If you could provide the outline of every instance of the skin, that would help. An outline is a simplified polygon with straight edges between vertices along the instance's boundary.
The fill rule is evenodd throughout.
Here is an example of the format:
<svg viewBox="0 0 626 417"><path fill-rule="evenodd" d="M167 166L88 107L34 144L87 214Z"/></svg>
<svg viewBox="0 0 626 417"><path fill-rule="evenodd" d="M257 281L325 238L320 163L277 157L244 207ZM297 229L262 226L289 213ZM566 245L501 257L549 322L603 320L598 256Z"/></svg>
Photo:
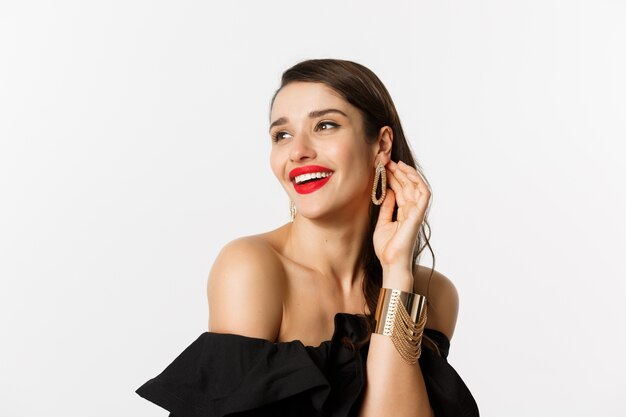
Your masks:
<svg viewBox="0 0 626 417"><path fill-rule="evenodd" d="M330 88L320 83L295 82L287 85L277 94L271 113L271 122L280 121L270 129L272 144L270 163L275 176L299 210L294 221L266 233L241 238L228 243L218 255L209 276L207 291L209 306L209 332L238 334L278 342L299 340L306 345L316 346L332 337L334 315L339 312L369 313L362 291L363 270L358 261L360 246L353 243L362 241L368 229L368 213L376 163L380 161L385 165L389 187L373 237L375 251L383 267L383 286L423 294L429 289L429 307L426 327L437 329L452 339L458 312L458 295L451 281L436 270L428 288L429 269L412 264L411 254L430 199L431 192L419 173L408 165L390 160L393 131L387 126L381 128L374 144L366 143L361 113ZM432 413L419 364L409 365L402 361L389 337L372 334L367 363L367 382L360 416L388 415L390 409L397 416L428 416ZM335 171L328 183L315 192L303 195L296 193L288 174L293 168L313 164L323 166ZM310 117L310 112L334 108L339 111ZM399 207L397 221L391 221L395 202Z"/></svg>

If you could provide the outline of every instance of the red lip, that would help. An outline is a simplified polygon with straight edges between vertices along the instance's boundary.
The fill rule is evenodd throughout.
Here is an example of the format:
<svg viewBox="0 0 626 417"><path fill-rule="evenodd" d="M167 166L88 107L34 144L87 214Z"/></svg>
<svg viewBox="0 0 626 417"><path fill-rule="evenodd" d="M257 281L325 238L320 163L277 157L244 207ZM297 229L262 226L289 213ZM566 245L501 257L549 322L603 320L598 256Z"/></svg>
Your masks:
<svg viewBox="0 0 626 417"><path fill-rule="evenodd" d="M289 176L292 183L296 192L300 194L306 194L311 193L317 190L326 184L330 179L332 175L321 179L301 184L295 184L295 177L305 174L317 172L328 172L332 173L333 171L325 167L316 165L309 165L307 166L299 167L294 169L290 171Z"/></svg>
<svg viewBox="0 0 626 417"><path fill-rule="evenodd" d="M311 193L317 190L326 184L330 180L331 176L330 176L314 181L302 184L293 183L295 191L300 194L306 194Z"/></svg>
<svg viewBox="0 0 626 417"><path fill-rule="evenodd" d="M309 173L318 172L334 172L328 168L322 166L314 165L309 165L307 166L299 167L294 169L290 171L289 176L290 180L293 182L296 176Z"/></svg>

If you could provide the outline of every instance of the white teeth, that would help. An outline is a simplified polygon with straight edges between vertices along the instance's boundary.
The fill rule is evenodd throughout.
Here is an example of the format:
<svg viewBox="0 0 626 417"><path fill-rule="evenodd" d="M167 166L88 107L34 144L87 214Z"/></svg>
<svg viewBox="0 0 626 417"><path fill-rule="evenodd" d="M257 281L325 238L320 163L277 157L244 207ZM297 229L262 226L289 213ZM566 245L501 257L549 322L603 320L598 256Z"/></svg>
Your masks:
<svg viewBox="0 0 626 417"><path fill-rule="evenodd" d="M311 173L299 175L294 178L294 181L296 184L304 182L314 178L318 179L320 178L324 178L329 176L333 174L330 172L314 172L316 173Z"/></svg>

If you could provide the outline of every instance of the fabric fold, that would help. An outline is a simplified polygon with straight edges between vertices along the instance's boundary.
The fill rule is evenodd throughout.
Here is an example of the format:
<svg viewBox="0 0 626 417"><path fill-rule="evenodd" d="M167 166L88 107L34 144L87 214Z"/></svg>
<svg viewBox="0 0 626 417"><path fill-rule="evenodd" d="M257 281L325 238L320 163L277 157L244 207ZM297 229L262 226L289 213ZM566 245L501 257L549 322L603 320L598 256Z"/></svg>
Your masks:
<svg viewBox="0 0 626 417"><path fill-rule="evenodd" d="M231 334L204 332L156 377L149 380L136 390L137 394L169 411L171 417L213 417L238 416L261 417L267 416L332 417L353 417L358 414L366 379L365 368L369 343L362 343L369 333L365 316L337 312L334 320L335 328L332 339L316 347L303 345L302 341L277 342ZM427 349L423 349L420 361L430 400L437 417L460 416L478 416L478 410L471 394L457 373L447 362L449 342L443 333L427 328L426 333L438 344L442 357Z"/></svg>
<svg viewBox="0 0 626 417"><path fill-rule="evenodd" d="M463 417L472 417L479 416L479 411L476 403L471 393L464 382L453 367L447 361L450 346L450 342L444 334L434 329L425 329L425 333L436 343L442 355L438 355L430 349L422 349L422 354L419 360L420 365L429 397L429 401L436 417L446 417L450 416Z"/></svg>
<svg viewBox="0 0 626 417"><path fill-rule="evenodd" d="M301 405L320 413L330 390L330 384L320 369L312 360L301 342L278 343L236 335L205 332L176 358L161 374L142 385L136 392L141 396L168 410L178 417L220 417L258 408L267 407L278 401L291 399L307 391L307 398L299 398L309 404L291 404L285 400L281 406L297 409Z"/></svg>

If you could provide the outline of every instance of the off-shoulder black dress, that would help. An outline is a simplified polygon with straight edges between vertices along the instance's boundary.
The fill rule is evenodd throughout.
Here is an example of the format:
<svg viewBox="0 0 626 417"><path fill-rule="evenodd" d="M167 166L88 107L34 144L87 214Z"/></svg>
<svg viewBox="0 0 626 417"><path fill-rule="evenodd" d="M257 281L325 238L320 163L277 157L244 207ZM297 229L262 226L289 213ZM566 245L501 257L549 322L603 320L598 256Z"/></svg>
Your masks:
<svg viewBox="0 0 626 417"><path fill-rule="evenodd" d="M277 416L294 417L352 417L358 415L365 383L365 367L369 344L365 343L355 351L345 344L346 340L357 343L367 336L367 324L363 316L345 313L336 313L334 320L335 327L332 339L315 347L303 345L299 340L274 343L266 340L237 335L204 332L190 345L159 375L143 384L136 391L140 396L170 411L170 417L211 417L234 416L261 417ZM441 356L424 347L419 361L426 385L430 403L437 417L473 417L479 415L477 404L462 379L447 361L450 343L444 334L433 329L425 329L425 333L438 344Z"/></svg>

